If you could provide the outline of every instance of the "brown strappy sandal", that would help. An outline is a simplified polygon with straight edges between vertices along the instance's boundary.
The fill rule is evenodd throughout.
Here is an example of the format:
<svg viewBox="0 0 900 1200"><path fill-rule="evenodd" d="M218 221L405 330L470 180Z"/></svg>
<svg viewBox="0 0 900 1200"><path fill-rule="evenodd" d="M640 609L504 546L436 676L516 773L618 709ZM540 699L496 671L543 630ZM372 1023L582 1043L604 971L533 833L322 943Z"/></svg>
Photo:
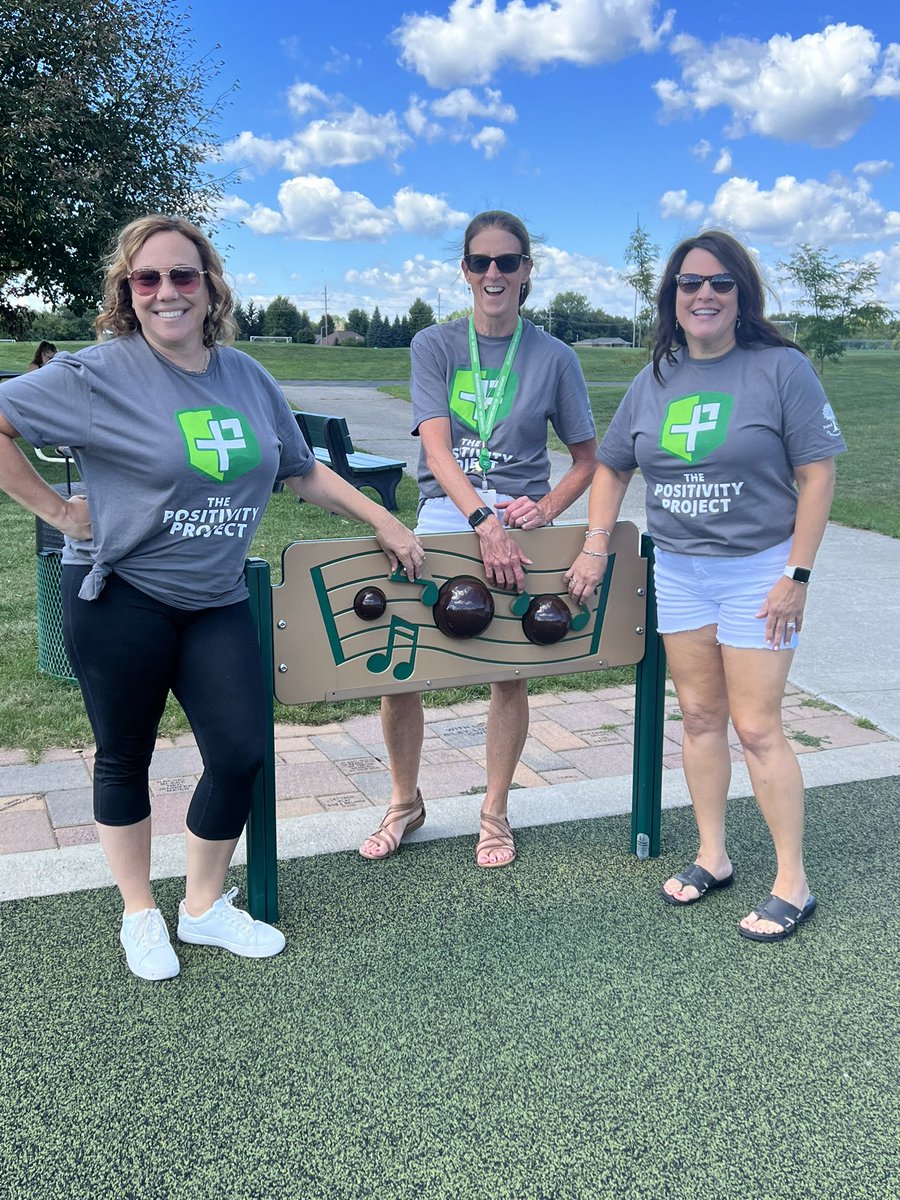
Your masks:
<svg viewBox="0 0 900 1200"><path fill-rule="evenodd" d="M516 855L512 832L506 816L501 817L481 812L480 821L494 831L478 841L475 848L475 855L476 865L484 869L510 866L515 861ZM507 860L496 862L483 862L479 860L479 853L501 850L506 849L512 850L512 857Z"/></svg>
<svg viewBox="0 0 900 1200"><path fill-rule="evenodd" d="M418 829L424 824L426 812L421 792L418 788L414 801L407 804L396 804L390 805L378 829L365 840L375 840L379 846L387 847L386 852L382 854L366 854L360 846L359 854L370 861L384 861L396 852L404 838ZM384 833L385 827L405 818L409 818L399 839L392 834Z"/></svg>

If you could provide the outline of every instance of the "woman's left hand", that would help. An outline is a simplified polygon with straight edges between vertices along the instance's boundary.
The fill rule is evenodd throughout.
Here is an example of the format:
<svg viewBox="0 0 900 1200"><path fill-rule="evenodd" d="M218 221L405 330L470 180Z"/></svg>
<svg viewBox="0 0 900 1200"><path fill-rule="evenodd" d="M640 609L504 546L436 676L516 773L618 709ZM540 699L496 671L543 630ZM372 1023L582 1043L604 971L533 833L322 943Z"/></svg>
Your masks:
<svg viewBox="0 0 900 1200"><path fill-rule="evenodd" d="M425 561L425 551L418 539L410 530L394 517L388 515L374 530L375 537L388 559L392 574L401 567L411 582L416 579Z"/></svg>
<svg viewBox="0 0 900 1200"><path fill-rule="evenodd" d="M520 497L507 501L498 501L495 507L503 512L506 528L534 529L550 524L550 519L541 506L540 502L532 500L528 497Z"/></svg>
<svg viewBox="0 0 900 1200"><path fill-rule="evenodd" d="M808 585L782 577L774 585L756 616L766 621L765 638L766 644L776 650L789 645L794 634L801 632Z"/></svg>

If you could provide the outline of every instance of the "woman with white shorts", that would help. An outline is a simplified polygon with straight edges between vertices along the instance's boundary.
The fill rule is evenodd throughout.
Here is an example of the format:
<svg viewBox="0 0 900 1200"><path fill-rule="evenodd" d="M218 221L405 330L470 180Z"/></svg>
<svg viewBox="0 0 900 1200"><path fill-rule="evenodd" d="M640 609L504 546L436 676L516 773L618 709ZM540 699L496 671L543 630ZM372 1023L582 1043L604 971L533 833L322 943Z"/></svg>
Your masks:
<svg viewBox="0 0 900 1200"><path fill-rule="evenodd" d="M834 457L846 447L816 374L803 353L763 316L763 283L746 249L729 234L709 231L681 243L672 254L660 282L654 360L633 381L602 442L590 498L588 535L584 550L567 573L570 595L580 602L598 585L605 571L607 541L632 474L639 466L647 485L647 523L656 547L655 578L660 629L683 720L683 764L700 836L696 861L661 885L661 898L671 906L687 906L732 883L735 875L725 841L725 808L731 773L729 716L742 746L754 792L774 843L777 867L770 894L739 922L739 934L757 942L781 941L812 915L817 902L810 892L803 859L804 784L795 755L782 729L781 705L819 545L825 529L834 489Z"/></svg>
<svg viewBox="0 0 900 1200"><path fill-rule="evenodd" d="M509 212L491 211L475 216L466 230L461 268L473 295L473 316L430 326L416 335L411 347L413 430L422 442L418 475L421 498L417 528L419 535L474 530L489 585L500 590L523 591L528 559L506 530L535 529L550 523L588 488L596 463L596 436L585 383L577 357L570 348L519 316L531 286L531 242L524 224ZM528 702L525 681L509 680L493 684L487 721L486 786L475 858L478 867L508 867L517 854L507 816L508 793L528 729ZM417 785L425 722L418 693L385 696L382 702L382 725L392 771L392 799L382 824L359 848L364 858L381 860L396 852L403 837L424 824L425 802ZM573 461L555 487L549 486L548 424L566 446Z"/></svg>

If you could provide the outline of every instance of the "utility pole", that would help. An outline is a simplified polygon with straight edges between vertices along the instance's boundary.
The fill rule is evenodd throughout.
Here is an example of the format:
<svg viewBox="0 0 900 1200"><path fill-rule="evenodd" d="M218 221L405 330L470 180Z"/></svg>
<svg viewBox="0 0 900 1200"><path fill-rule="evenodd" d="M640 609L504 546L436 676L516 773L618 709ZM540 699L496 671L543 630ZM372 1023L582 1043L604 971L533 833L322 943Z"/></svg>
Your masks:
<svg viewBox="0 0 900 1200"><path fill-rule="evenodd" d="M437 323L440 323L441 317L441 292L438 288L437 295Z"/></svg>
<svg viewBox="0 0 900 1200"><path fill-rule="evenodd" d="M327 285L323 285L324 289L324 307L323 330L323 345L326 344L325 340L328 335L328 320L327 297Z"/></svg>

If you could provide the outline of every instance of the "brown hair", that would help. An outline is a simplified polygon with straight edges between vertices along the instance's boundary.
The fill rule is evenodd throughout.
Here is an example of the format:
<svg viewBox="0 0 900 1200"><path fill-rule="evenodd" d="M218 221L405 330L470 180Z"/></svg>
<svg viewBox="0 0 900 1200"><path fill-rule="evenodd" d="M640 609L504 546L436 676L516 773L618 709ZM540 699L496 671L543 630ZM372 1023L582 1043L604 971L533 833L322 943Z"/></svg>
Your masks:
<svg viewBox="0 0 900 1200"><path fill-rule="evenodd" d="M510 213L503 210L489 210L476 215L469 223L464 234L463 249L463 257L469 254L471 241L481 232L489 228L499 228L509 233L519 241L522 253L531 259L531 238L522 220ZM532 289L531 275L520 288L519 307L523 306Z"/></svg>
<svg viewBox="0 0 900 1200"><path fill-rule="evenodd" d="M703 249L714 255L737 283L739 319L735 331L736 342L743 347L758 345L785 346L801 350L797 344L785 336L764 316L765 290L759 271L745 247L732 236L722 231L710 230L682 241L671 254L660 281L657 296L658 317L653 348L653 373L658 382L662 382L661 363L664 357L669 366L676 363L673 348L686 346L685 336L675 317L676 279L686 256L692 249Z"/></svg>
<svg viewBox="0 0 900 1200"><path fill-rule="evenodd" d="M218 253L204 233L195 225L181 217L153 214L136 219L120 231L116 244L106 259L103 307L95 322L98 338L108 333L112 336L124 336L138 329L139 323L133 309L130 285L127 278L136 256L146 241L156 233L173 232L181 234L196 246L204 270L210 299L210 308L203 325L203 345L210 349L216 342L229 342L235 339L237 327L232 315L233 295L224 277L224 266Z"/></svg>
<svg viewBox="0 0 900 1200"><path fill-rule="evenodd" d="M57 352L57 346L49 341L43 339L38 345L32 359L29 364L39 368L44 365L44 356L49 350L54 356Z"/></svg>

